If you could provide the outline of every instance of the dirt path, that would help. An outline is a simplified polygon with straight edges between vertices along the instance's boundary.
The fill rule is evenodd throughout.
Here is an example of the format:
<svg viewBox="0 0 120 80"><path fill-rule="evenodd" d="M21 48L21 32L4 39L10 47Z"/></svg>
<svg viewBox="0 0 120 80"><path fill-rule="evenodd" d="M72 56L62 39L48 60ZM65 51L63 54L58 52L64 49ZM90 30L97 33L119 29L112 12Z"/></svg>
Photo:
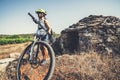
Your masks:
<svg viewBox="0 0 120 80"><path fill-rule="evenodd" d="M25 48L29 43L30 45L30 42L26 42L28 43L16 44L10 44L4 45L0 45L0 59L2 59L10 56L8 55L11 53L18 52L16 53L21 53Z"/></svg>

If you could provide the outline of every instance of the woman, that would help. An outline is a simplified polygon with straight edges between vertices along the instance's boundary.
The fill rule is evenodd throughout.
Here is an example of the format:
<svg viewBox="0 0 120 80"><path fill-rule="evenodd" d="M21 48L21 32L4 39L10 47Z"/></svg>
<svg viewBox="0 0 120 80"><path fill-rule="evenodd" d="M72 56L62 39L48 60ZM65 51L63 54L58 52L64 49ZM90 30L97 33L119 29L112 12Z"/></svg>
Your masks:
<svg viewBox="0 0 120 80"><path fill-rule="evenodd" d="M51 34L51 27L48 21L45 16L47 15L46 11L42 9L39 9L35 11L37 13L39 20L39 21L41 25L40 25L38 25L38 31L36 31L40 33L38 34L42 34L41 39L43 41L44 41L48 42L49 40L49 35L47 34ZM46 47L44 46L43 45L42 50L43 58L41 62L41 64L45 64L46 63L46 59L48 54L48 51ZM45 29L41 29L41 26L44 28ZM46 31L47 31L47 32L46 33Z"/></svg>

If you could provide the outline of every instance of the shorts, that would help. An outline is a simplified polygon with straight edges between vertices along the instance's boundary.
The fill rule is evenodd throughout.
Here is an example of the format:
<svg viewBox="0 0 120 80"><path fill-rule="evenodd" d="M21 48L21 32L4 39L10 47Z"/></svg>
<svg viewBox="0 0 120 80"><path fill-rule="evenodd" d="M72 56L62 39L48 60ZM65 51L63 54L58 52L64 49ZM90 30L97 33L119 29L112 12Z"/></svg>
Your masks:
<svg viewBox="0 0 120 80"><path fill-rule="evenodd" d="M37 33L37 36L41 38L42 41L49 42L49 37L46 31L42 29L39 30L39 28L36 33Z"/></svg>
<svg viewBox="0 0 120 80"><path fill-rule="evenodd" d="M44 35L41 35L41 40L47 42L49 41L48 38L49 40L48 35L48 34Z"/></svg>

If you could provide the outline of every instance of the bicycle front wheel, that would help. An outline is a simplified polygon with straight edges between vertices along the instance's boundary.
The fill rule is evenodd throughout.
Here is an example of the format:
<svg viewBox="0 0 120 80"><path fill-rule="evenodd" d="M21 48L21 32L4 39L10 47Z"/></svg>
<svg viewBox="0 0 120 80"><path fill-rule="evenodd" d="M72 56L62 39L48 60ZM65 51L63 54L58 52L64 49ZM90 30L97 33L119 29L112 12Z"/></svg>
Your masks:
<svg viewBox="0 0 120 80"><path fill-rule="evenodd" d="M52 48L48 43L41 41L39 42L37 42L34 44L31 43L23 52L20 57L18 62L17 69L17 79L20 80L50 80L50 78L51 78L54 71L55 63L55 56L54 52ZM32 47L33 45L33 56L32 60L29 60L30 56L31 45ZM43 50L42 52L43 46L45 47L47 51L46 53L43 57ZM46 56L46 62L43 64L40 63L43 61L44 57L45 56Z"/></svg>

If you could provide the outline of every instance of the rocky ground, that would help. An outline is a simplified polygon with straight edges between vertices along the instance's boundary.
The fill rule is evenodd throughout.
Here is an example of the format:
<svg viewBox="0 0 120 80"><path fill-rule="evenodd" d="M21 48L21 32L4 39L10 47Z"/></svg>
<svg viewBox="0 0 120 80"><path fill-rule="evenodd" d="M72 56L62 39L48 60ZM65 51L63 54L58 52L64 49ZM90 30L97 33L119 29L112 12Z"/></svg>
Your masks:
<svg viewBox="0 0 120 80"><path fill-rule="evenodd" d="M99 55L93 52L90 52L92 53L77 55L66 55L60 56L56 58L56 66L54 74L52 80L119 80L120 78L120 59L117 55L117 57L113 57L112 55Z"/></svg>
<svg viewBox="0 0 120 80"><path fill-rule="evenodd" d="M84 53L80 54L72 55L65 54L61 56L56 56L56 63L54 73L51 80L119 80L120 78L120 58L119 58L120 56L109 54L104 54L100 55L99 53L99 55L94 52L90 52L92 53L86 53L88 54ZM6 67L5 71L0 71L0 80L16 80L16 68L17 60L12 60ZM36 77L37 74L34 74L33 77ZM40 73L39 76L41 75ZM1 63L0 65L1 67Z"/></svg>

